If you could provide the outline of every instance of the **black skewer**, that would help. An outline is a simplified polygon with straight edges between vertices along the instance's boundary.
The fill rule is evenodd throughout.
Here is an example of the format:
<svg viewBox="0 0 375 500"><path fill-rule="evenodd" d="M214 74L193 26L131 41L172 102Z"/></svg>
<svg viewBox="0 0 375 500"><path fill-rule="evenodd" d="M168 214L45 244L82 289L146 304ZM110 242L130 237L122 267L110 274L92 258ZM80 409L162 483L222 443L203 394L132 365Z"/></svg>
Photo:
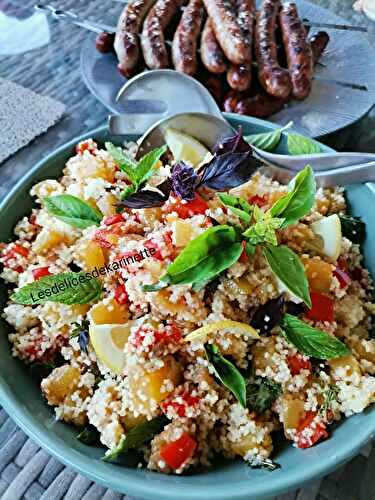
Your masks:
<svg viewBox="0 0 375 500"><path fill-rule="evenodd" d="M316 27L320 27L330 29L344 30L351 31L367 32L368 28L364 26L349 25L343 24L326 23L322 22L317 22L311 21L307 19L303 19L303 22L305 26Z"/></svg>

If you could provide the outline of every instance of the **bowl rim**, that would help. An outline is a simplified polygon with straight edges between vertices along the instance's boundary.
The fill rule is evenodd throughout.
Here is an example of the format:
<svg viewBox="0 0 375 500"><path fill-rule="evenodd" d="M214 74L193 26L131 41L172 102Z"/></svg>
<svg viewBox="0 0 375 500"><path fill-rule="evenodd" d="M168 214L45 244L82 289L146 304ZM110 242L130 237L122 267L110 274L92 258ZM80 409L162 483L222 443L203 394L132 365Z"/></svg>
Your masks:
<svg viewBox="0 0 375 500"><path fill-rule="evenodd" d="M95 461L88 456L84 456L59 440L54 440L53 431L45 429L39 421L14 396L8 386L0 383L0 402L5 410L22 430L32 439L63 463L93 480L111 489L144 498L151 498L163 500L174 500L178 497L183 500L191 500L192 497L206 499L226 500L230 498L234 500L267 498L299 487L304 483L325 475L329 473L347 461L358 452L361 447L375 436L375 412L365 426L360 426L350 440L341 440L340 449L333 455L327 454L326 460L317 461L314 466L310 464L302 476L292 469L283 474L273 477L271 488L266 480L254 487L250 479L236 484L233 492L233 483L222 484L219 489L207 484L186 487L176 482L162 484L152 480L146 482L137 477L125 474L119 479L106 470L98 471L95 466ZM56 156L72 148L80 141L105 133L106 129L104 125L80 135L61 145L39 161L16 183L7 195L0 203L0 213L11 201L15 193ZM257 124L269 129L279 128L279 125L253 118L227 114L227 118L249 124ZM150 476L158 477L159 473L147 471ZM333 150L324 145L325 150Z"/></svg>

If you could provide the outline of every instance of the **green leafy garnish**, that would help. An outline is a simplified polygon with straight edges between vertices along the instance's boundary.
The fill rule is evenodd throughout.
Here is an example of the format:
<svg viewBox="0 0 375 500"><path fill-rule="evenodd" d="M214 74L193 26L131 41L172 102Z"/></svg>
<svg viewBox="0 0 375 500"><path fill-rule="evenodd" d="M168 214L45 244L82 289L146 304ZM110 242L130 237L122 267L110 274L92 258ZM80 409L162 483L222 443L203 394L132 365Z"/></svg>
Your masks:
<svg viewBox="0 0 375 500"><path fill-rule="evenodd" d="M102 459L107 462L117 463L121 463L121 456L132 449L137 449L144 444L152 440L154 436L160 433L169 422L168 418L164 416L159 416L151 420L136 426L130 429L127 434L122 436L117 446L113 449L107 451Z"/></svg>
<svg viewBox="0 0 375 500"><path fill-rule="evenodd" d="M354 243L359 244L363 243L366 237L366 225L359 217L355 217L346 215L340 215L339 217L341 224L342 235L347 238Z"/></svg>
<svg viewBox="0 0 375 500"><path fill-rule="evenodd" d="M324 415L327 411L331 409L332 405L332 403L338 400L338 395L340 391L338 387L337 386L332 384L329 387L324 393L323 396L324 396L324 400L319 412Z"/></svg>
<svg viewBox="0 0 375 500"><path fill-rule="evenodd" d="M261 150L271 152L276 148L280 141L282 136L282 132L290 128L293 124L293 122L289 122L288 124L282 127L271 132L261 133L251 135L244 137L246 141L255 147Z"/></svg>
<svg viewBox="0 0 375 500"><path fill-rule="evenodd" d="M154 174L156 165L162 156L167 150L167 146L165 145L149 152L138 161L132 158L110 142L106 142L105 146L107 150L111 155L120 168L126 175L131 183L121 194L121 199L123 200L135 193L143 187L150 177Z"/></svg>
<svg viewBox="0 0 375 500"><path fill-rule="evenodd" d="M168 268L166 274L160 278L161 283L154 285L147 285L143 287L144 291L153 291L158 290L169 284L190 284L194 285L205 282L209 282L237 261L242 252L242 246L237 234L235 228L225 225L219 225L210 228L191 241L189 243Z"/></svg>
<svg viewBox="0 0 375 500"><path fill-rule="evenodd" d="M265 213L258 207L254 204L254 210L253 215L256 222L247 229L242 235L246 238L250 244L255 245L262 243L268 243L271 245L277 245L278 243L276 234L276 230L281 228L284 222L284 218L273 217L269 211Z"/></svg>
<svg viewBox="0 0 375 500"><path fill-rule="evenodd" d="M100 433L97 429L97 428L90 424L89 424L76 436L77 440L89 446L96 446L100 445Z"/></svg>
<svg viewBox="0 0 375 500"><path fill-rule="evenodd" d="M273 217L283 217L285 220L283 227L294 224L309 212L314 204L316 189L316 184L312 168L307 166L297 174L288 185L288 193L274 203L276 204L271 207L270 212Z"/></svg>
<svg viewBox="0 0 375 500"><path fill-rule="evenodd" d="M281 395L282 391L280 384L270 379L261 377L257 377L253 380L249 381L246 387L246 396L247 406L250 410L254 410L258 413L262 413L271 408L272 405L277 398Z"/></svg>
<svg viewBox="0 0 375 500"><path fill-rule="evenodd" d="M292 343L300 352L306 355L320 359L331 359L343 356L349 355L350 351L348 347L336 337L332 336L325 332L313 327L294 316L289 314L285 314L280 325L283 332L288 341Z"/></svg>
<svg viewBox="0 0 375 500"><path fill-rule="evenodd" d="M24 286L10 296L11 300L19 304L28 305L43 304L47 302L52 302L70 305L75 304L87 304L97 299L101 296L102 286L99 280L98 280L89 273L81 272L77 273L71 272L67 272L43 277L36 281Z"/></svg>
<svg viewBox="0 0 375 500"><path fill-rule="evenodd" d="M246 407L246 383L244 378L234 364L222 356L218 347L214 344L205 344L205 350L208 361L210 362L218 379L222 382L224 386L228 388L244 408Z"/></svg>
<svg viewBox="0 0 375 500"><path fill-rule="evenodd" d="M57 218L70 225L77 228L84 229L93 225L99 225L103 216L100 212L92 207L87 203L79 198L71 195L66 194L64 195L57 195L43 198L43 204L49 213Z"/></svg>
<svg viewBox="0 0 375 500"><path fill-rule="evenodd" d="M289 133L287 139L288 151L290 155L296 155L315 154L321 152L321 148L319 144L315 141L309 138L299 134Z"/></svg>
<svg viewBox="0 0 375 500"><path fill-rule="evenodd" d="M231 195L223 193L219 193L218 196L220 200L225 206L242 220L246 223L250 223L252 211L252 206L244 198Z"/></svg>
<svg viewBox="0 0 375 500"><path fill-rule="evenodd" d="M311 309L311 301L308 282L302 262L299 258L289 247L283 245L281 246L268 246L264 248L263 253L271 269L277 277L287 289L290 292L302 300Z"/></svg>

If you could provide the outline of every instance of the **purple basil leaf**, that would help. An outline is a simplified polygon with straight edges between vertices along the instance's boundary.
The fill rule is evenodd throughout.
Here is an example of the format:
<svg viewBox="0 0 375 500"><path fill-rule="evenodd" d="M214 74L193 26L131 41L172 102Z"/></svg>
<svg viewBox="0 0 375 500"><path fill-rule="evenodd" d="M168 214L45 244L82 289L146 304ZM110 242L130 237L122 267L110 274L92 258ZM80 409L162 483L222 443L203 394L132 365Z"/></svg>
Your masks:
<svg viewBox="0 0 375 500"><path fill-rule="evenodd" d="M284 295L280 295L278 298L269 300L263 305L258 307L255 312L250 322L250 325L261 333L266 335L270 333L273 328L278 325L283 315L284 315L285 303Z"/></svg>
<svg viewBox="0 0 375 500"><path fill-rule="evenodd" d="M198 180L198 176L194 169L190 166L186 164L182 161L180 161L173 167L171 179L173 192L180 198L184 200L190 201L195 198L195 188Z"/></svg>
<svg viewBox="0 0 375 500"><path fill-rule="evenodd" d="M147 208L151 208L161 206L166 202L169 196L171 189L171 183L169 179L166 179L164 182L155 187L161 191L161 193L151 190L141 190L130 196L116 205L119 207L125 207L134 209Z"/></svg>
<svg viewBox="0 0 375 500"><path fill-rule="evenodd" d="M248 181L254 173L258 167L259 163L252 155L251 151L241 153L226 153L222 155L216 156L205 166L199 184L217 190L227 190L238 186Z"/></svg>
<svg viewBox="0 0 375 500"><path fill-rule="evenodd" d="M252 150L249 143L244 140L242 134L242 129L240 128L234 135L221 140L215 145L213 150L214 154L218 156L227 153L244 153Z"/></svg>

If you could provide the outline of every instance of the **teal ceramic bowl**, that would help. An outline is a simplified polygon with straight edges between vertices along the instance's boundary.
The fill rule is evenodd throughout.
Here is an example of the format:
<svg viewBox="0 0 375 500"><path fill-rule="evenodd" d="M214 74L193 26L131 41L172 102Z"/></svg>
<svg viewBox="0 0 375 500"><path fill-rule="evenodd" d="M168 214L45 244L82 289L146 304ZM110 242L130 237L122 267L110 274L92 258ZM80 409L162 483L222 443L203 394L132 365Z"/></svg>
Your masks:
<svg viewBox="0 0 375 500"><path fill-rule="evenodd" d="M55 420L53 410L45 404L36 383L30 378L29 373L22 363L11 356L7 338L8 326L2 321L0 340L1 357L0 370L0 402L9 414L30 437L64 463L95 481L120 492L147 499L170 500L213 499L217 500L262 499L296 488L308 481L328 473L355 455L361 447L375 435L375 408L343 421L333 433L331 438L310 449L302 451L287 445L274 458L282 467L274 472L252 469L240 461L221 461L213 468L196 474L179 477L164 475L142 469L126 468L100 461L104 450L89 447L76 440L76 429ZM29 191L32 185L43 179L59 177L66 161L74 152L74 147L77 142L89 137L102 141L109 139L116 143L116 138L110 138L105 127L92 131L59 148L40 161L13 189L0 206L0 241L6 241L12 238L12 228L22 216L28 214L33 204ZM356 185L348 188L348 197L354 214L362 217L367 224L369 236L364 247L367 265L375 276L375 247L370 248L370 240L375 236L375 221L371 216L375 209L375 191L371 185ZM259 120L228 115L229 119L234 126L242 125L245 133L255 133L270 130L275 126ZM2 283L1 300L3 305L6 298L5 287Z"/></svg>

